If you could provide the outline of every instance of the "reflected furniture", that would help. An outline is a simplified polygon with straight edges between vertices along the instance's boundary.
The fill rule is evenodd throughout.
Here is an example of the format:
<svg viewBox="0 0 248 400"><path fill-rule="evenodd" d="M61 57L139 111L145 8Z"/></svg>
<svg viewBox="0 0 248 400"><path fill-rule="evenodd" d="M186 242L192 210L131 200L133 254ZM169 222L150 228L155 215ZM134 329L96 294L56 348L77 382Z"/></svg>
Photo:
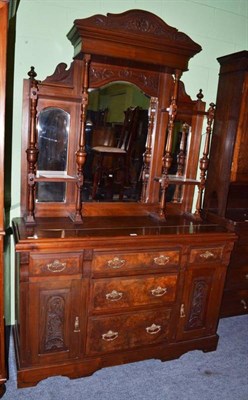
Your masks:
<svg viewBox="0 0 248 400"><path fill-rule="evenodd" d="M92 198L96 200L97 190L105 176L106 180L111 181L111 199L113 196L113 186L116 182L120 186L119 195L119 200L123 200L124 190L124 186L131 186L131 169L133 162L133 157L135 149L135 144L138 133L141 111L139 107L129 107L125 112L125 116L122 128L116 146L97 146L91 147L96 161L95 170L93 179ZM108 165L105 164L108 159L109 161Z"/></svg>
<svg viewBox="0 0 248 400"><path fill-rule="evenodd" d="M220 225L202 219L200 213L208 163L209 143L214 112L214 104L206 112L201 90L194 101L188 96L180 77L188 68L188 61L202 49L186 35L169 26L156 15L140 10L131 10L120 14L99 15L76 21L68 35L75 49L74 59L69 69L60 63L54 74L39 82L33 67L29 74L30 79L24 81L21 216L13 221L16 258L16 321L14 332L19 387L35 385L39 380L56 375L63 375L74 378L91 374L102 367L151 358L166 360L178 357L189 350L215 351L218 342L217 326L226 270L236 235ZM142 156L141 187L139 200L134 202L116 201L103 202L95 201L82 202L82 192L85 188L84 167L87 158L86 145L88 91L113 82L127 82L138 87L150 98L145 150ZM203 122L207 118L206 139L202 157L198 163ZM52 122L42 130L40 121L48 110L53 113ZM196 214L191 212L195 186L199 191ZM45 144L39 146L39 141L50 144L44 154ZM173 188L172 200L168 201L168 193ZM59 154L60 163L53 164ZM196 179L199 164L200 178Z"/></svg>
<svg viewBox="0 0 248 400"><path fill-rule="evenodd" d="M0 1L0 23L1 27L0 34L0 61L1 59L0 68L0 396L1 398L5 391L5 384L7 377L5 353L5 331L4 308L4 237L5 233L4 218L4 149L5 127L5 109L6 87L6 66L7 60L6 56L7 52L7 42L8 20L8 1Z"/></svg>
<svg viewBox="0 0 248 400"><path fill-rule="evenodd" d="M247 50L217 58L220 65L219 83L217 97L215 122L214 126L210 162L208 173L209 178L207 182L204 207L209 219L219 222L236 232L239 238L234 247L227 275L221 309L221 316L226 317L248 313L248 159L247 155L248 141L248 53Z"/></svg>

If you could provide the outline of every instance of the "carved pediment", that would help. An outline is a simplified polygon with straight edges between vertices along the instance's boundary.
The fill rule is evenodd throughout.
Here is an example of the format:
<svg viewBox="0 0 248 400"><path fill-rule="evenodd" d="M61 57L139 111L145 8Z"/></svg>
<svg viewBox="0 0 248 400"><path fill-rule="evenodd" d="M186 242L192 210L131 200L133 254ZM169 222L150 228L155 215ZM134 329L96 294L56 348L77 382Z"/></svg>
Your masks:
<svg viewBox="0 0 248 400"><path fill-rule="evenodd" d="M86 24L89 26L101 28L108 30L113 30L114 32L123 33L131 32L133 34L142 35L144 38L144 34L153 37L158 37L163 40L174 41L180 43L187 43L192 46L195 45L200 51L200 46L192 41L187 35L170 26L157 16L147 11L141 10L131 10L118 14L108 13L106 16L102 15L96 15L89 18L74 21L76 25Z"/></svg>
<svg viewBox="0 0 248 400"><path fill-rule="evenodd" d="M67 36L74 46L76 58L85 53L113 58L117 59L120 58L141 64L154 64L159 67L167 67L176 69L187 70L188 60L201 50L200 46L184 33L180 32L175 28L168 25L159 17L147 11L141 10L130 10L119 14L95 15L88 18L75 20L73 27Z"/></svg>

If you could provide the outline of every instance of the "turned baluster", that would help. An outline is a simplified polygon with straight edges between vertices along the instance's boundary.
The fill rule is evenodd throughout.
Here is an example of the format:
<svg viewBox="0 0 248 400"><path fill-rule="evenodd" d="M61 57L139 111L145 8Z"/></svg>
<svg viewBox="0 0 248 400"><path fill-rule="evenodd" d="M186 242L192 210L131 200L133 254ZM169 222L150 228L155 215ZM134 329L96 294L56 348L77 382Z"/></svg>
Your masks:
<svg viewBox="0 0 248 400"><path fill-rule="evenodd" d="M176 176L181 177L179 176L183 176L185 166L186 154L186 149L187 137L189 130L189 125L185 123L184 123L182 127L182 134L180 142L179 152L177 156L177 169ZM181 198L181 192L182 186L180 185L176 185L175 193L174 194L173 198L173 202L180 202Z"/></svg>
<svg viewBox="0 0 248 400"><path fill-rule="evenodd" d="M168 132L165 150L165 153L162 160L163 164L162 170L161 185L161 190L160 209L159 213L160 217L166 217L166 197L167 191L169 184L169 170L171 166L172 162L172 148L173 140L174 122L177 112L177 98L178 92L179 80L181 76L181 71L177 70L175 76L174 89L169 110L168 108L169 113Z"/></svg>
<svg viewBox="0 0 248 400"><path fill-rule="evenodd" d="M76 194L76 200L75 215L71 218L73 218L74 222L82 222L82 207L81 194L83 183L84 178L83 173L83 167L85 163L87 153L85 149L85 130L87 115L88 97L89 75L90 55L86 54L84 57L84 67L83 84L82 97L81 110L80 125L80 129L79 146L76 152L77 173Z"/></svg>
<svg viewBox="0 0 248 400"><path fill-rule="evenodd" d="M198 186L198 195L196 205L196 210L194 214L194 215L197 219L201 219L201 209L203 192L205 188L206 179L206 175L209 163L209 159L210 139L212 131L212 127L214 119L215 111L215 104L210 102L210 106L208 110L207 116L207 120L206 135L204 148L203 153L203 155L199 162L200 174L200 182Z"/></svg>
<svg viewBox="0 0 248 400"><path fill-rule="evenodd" d="M29 99L30 116L29 127L29 132L28 147L26 151L27 156L28 170L28 178L27 176L28 184L27 207L26 223L35 223L35 198L35 181L36 165L38 157L37 140L37 124L36 124L38 89L38 82L35 78L37 75L32 66L28 74L30 80Z"/></svg>
<svg viewBox="0 0 248 400"><path fill-rule="evenodd" d="M158 99L154 97L152 97L150 101L150 105L148 119L148 129L146 145L146 149L143 155L143 162L142 181L142 187L141 200L142 202L146 202L147 198L146 197L147 187L149 179L150 173L151 152L152 148L152 136L154 127L154 123L156 112L157 114Z"/></svg>

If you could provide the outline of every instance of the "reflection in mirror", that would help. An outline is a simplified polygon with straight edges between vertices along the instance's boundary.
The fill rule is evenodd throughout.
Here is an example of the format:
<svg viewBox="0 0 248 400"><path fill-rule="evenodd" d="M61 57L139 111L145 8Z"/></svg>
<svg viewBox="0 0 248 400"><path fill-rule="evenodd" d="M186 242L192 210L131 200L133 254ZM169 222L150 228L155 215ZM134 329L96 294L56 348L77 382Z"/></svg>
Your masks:
<svg viewBox="0 0 248 400"><path fill-rule="evenodd" d="M65 111L59 108L50 107L44 109L39 113L37 129L38 135L38 150L39 150L37 166L37 175L45 175L51 173L61 176L66 173L67 168L68 139L70 120L70 115ZM65 202L65 194L66 186L65 182L38 182L37 186L36 201L41 202Z"/></svg>
<svg viewBox="0 0 248 400"><path fill-rule="evenodd" d="M169 176L173 176L179 179L184 177L185 173L186 160L188 155L189 137L190 128L189 125L180 121L176 121L174 124L173 138L172 151L172 163L169 172ZM183 195L183 186L179 185L171 184L168 188L166 199L167 203L171 201L177 203L181 203Z"/></svg>
<svg viewBox="0 0 248 400"><path fill-rule="evenodd" d="M89 95L89 103L87 115L86 132L86 147L87 157L84 169L84 184L82 194L82 201L136 201L140 199L141 189L141 173L147 135L148 123L148 111L150 104L150 99L134 85L121 82L116 82L102 88L91 91Z"/></svg>

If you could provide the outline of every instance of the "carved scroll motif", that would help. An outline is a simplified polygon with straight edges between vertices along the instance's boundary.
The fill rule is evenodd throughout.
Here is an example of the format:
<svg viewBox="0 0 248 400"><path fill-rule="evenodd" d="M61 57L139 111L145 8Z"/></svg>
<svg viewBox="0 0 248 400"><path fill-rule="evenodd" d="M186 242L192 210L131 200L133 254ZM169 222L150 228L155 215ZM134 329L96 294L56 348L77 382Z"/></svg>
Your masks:
<svg viewBox="0 0 248 400"><path fill-rule="evenodd" d="M200 280L195 282L194 290L193 291L192 302L188 321L187 325L187 329L191 329L200 328L204 326L205 308L207 298L208 290L208 286L206 282L202 280Z"/></svg>
<svg viewBox="0 0 248 400"><path fill-rule="evenodd" d="M73 68L74 64L72 63L70 68L67 71L67 64L65 63L59 63L56 68L54 72L51 76L46 77L46 79L41 83L61 83L69 85L72 84L73 80Z"/></svg>
<svg viewBox="0 0 248 400"><path fill-rule="evenodd" d="M150 35L152 37L157 37L161 39L177 42L179 43L192 45L194 43L186 34L179 32L176 28L172 27L165 23L162 19L155 15L143 10L131 10L120 14L116 14L108 13L107 16L101 15L96 15L86 19L85 20L77 20L76 23L80 23L80 21L84 23L87 21L87 25L89 26L113 30L129 32L133 34L141 35L142 34Z"/></svg>
<svg viewBox="0 0 248 400"><path fill-rule="evenodd" d="M47 303L45 330L44 351L47 352L55 350L65 350L64 335L64 327L65 303L64 298L60 296L54 296L50 297Z"/></svg>
<svg viewBox="0 0 248 400"><path fill-rule="evenodd" d="M154 93L157 93L159 80L158 74L151 75L151 73L147 74L143 72L135 71L127 68L123 69L113 67L109 68L96 66L91 66L89 73L90 86L99 86L103 84L103 83L107 83L113 81L124 81L131 82L137 84L142 90Z"/></svg>

